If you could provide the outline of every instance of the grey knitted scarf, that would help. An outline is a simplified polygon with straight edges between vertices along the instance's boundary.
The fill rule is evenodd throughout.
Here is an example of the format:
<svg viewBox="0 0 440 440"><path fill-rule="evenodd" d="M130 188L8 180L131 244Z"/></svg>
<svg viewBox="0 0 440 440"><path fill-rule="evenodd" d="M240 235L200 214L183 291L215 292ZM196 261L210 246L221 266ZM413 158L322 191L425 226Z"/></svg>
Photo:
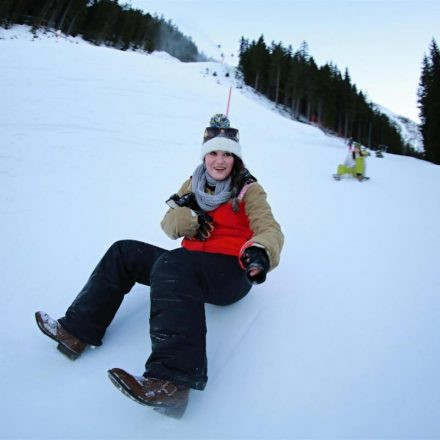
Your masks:
<svg viewBox="0 0 440 440"><path fill-rule="evenodd" d="M230 186L231 182L231 176L222 181L215 180L207 173L205 165L202 162L195 170L192 177L192 190L200 207L205 211L212 211L222 204L229 200L231 196ZM214 194L209 194L204 191L207 184L215 189Z"/></svg>

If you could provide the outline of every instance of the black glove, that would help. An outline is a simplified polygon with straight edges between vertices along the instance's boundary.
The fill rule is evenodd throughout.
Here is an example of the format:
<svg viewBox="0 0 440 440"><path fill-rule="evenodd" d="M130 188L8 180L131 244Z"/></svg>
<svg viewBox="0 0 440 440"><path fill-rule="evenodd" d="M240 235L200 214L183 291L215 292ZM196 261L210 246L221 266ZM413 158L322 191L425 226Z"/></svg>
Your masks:
<svg viewBox="0 0 440 440"><path fill-rule="evenodd" d="M263 248L252 246L245 249L241 257L241 260L245 268L248 279L252 284L259 284L264 282L266 278L267 273L269 269L269 260L266 252ZM252 276L250 274L251 269L261 269L256 275Z"/></svg>
<svg viewBox="0 0 440 440"><path fill-rule="evenodd" d="M199 227L194 237L195 239L203 241L210 237L211 233L214 228L213 224L212 223L212 219L208 214L204 213L202 214L198 214L198 219Z"/></svg>
<svg viewBox="0 0 440 440"><path fill-rule="evenodd" d="M209 238L213 229L214 229L212 217L199 207L194 193L190 192L180 196L177 194L173 194L166 202L170 207L174 209L178 207L186 207L192 210L196 214L198 219L199 227L196 234L195 233L194 239L204 241Z"/></svg>
<svg viewBox="0 0 440 440"><path fill-rule="evenodd" d="M180 196L177 194L172 194L166 202L170 207L174 209L178 207L187 207L189 208L198 214L202 211L198 204L194 193L190 192Z"/></svg>

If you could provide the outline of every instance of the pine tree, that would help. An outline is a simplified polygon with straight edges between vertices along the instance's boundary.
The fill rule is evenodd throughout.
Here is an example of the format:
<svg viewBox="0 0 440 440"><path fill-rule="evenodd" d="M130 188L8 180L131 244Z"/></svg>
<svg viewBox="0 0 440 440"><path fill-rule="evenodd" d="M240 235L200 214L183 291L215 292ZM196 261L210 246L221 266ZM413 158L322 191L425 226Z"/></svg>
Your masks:
<svg viewBox="0 0 440 440"><path fill-rule="evenodd" d="M286 61L287 57L286 50L282 47L281 43L275 44L275 42L272 42L270 50L270 63L268 71L268 87L269 97L277 104L285 97L280 95L283 93L282 80L282 76L284 76L286 69Z"/></svg>
<svg viewBox="0 0 440 440"><path fill-rule="evenodd" d="M424 144L426 159L436 164L440 164L440 52L434 38L431 43L429 56L424 56L422 64L422 71L419 84L418 95L418 100L420 112L421 128Z"/></svg>
<svg viewBox="0 0 440 440"><path fill-rule="evenodd" d="M251 54L250 58L251 68L252 73L254 78L254 82L253 87L258 91L264 93L267 88L267 79L269 60L269 51L265 43L263 34L261 35L257 42L253 42L250 48Z"/></svg>
<svg viewBox="0 0 440 440"><path fill-rule="evenodd" d="M337 66L330 62L321 67L317 66L312 56L309 55L307 42L303 42L298 50L294 54L291 45L286 50L281 43L273 43L269 49L266 45L262 35L257 42L249 43L243 36L240 42L240 53L239 68L245 83L249 85L276 103L284 105L296 119L306 122L316 123L323 129L340 136L351 137L355 140L372 147L382 144L388 145L388 151L403 155L407 148L400 135L399 131L386 116L376 111L373 105L367 101L367 96L352 83L347 69L343 76Z"/></svg>

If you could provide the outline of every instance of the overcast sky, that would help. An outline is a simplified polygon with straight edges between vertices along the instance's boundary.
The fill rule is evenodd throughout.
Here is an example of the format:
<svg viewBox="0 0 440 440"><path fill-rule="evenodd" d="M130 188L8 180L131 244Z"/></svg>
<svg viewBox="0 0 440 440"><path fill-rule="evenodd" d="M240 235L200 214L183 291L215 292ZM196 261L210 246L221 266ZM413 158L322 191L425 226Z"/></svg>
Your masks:
<svg viewBox="0 0 440 440"><path fill-rule="evenodd" d="M210 56L218 58L222 51L226 56L226 60L236 64L240 38L257 39L263 33L267 44L281 41L285 47L292 45L295 51L304 40L308 43L310 52L319 66L331 60L343 72L348 68L353 82L373 101L386 107L396 113L410 118L418 122L417 93L423 55L428 53L430 43L433 37L440 45L440 0L326 0L284 0L234 0L224 1L206 0L202 1L186 0L175 1L161 0L126 0L133 6L169 19L186 35L191 36L198 48Z"/></svg>

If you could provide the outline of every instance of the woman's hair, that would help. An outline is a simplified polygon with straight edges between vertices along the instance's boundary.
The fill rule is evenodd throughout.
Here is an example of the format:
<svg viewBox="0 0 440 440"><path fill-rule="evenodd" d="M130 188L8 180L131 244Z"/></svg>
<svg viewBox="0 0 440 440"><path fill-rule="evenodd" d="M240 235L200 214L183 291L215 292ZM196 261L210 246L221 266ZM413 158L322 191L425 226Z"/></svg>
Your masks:
<svg viewBox="0 0 440 440"><path fill-rule="evenodd" d="M352 156L355 161L356 157L356 153L354 149L353 148L352 155ZM360 157L363 157L364 156L363 152L359 149L359 153L358 153Z"/></svg>
<svg viewBox="0 0 440 440"><path fill-rule="evenodd" d="M233 153L234 162L231 173L231 194L233 210L234 212L238 212L238 196L242 188L243 184L243 173L245 169L244 163L243 163L242 159L237 156Z"/></svg>

